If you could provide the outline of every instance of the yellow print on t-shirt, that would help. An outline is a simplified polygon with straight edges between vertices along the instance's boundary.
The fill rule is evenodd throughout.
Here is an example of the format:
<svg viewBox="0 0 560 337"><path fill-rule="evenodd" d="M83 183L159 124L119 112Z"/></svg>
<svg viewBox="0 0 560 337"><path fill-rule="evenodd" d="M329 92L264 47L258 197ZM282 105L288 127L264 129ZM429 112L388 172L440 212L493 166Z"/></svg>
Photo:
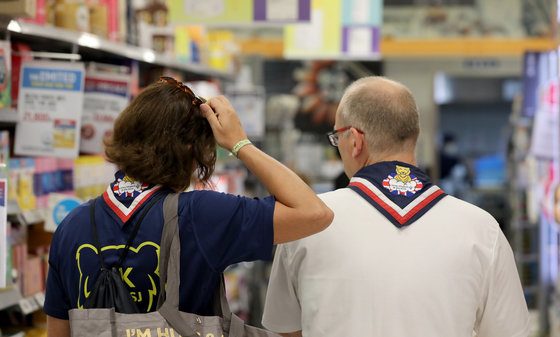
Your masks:
<svg viewBox="0 0 560 337"><path fill-rule="evenodd" d="M141 273L137 271L132 267L121 267L119 270L122 279L130 290L130 295L140 308L146 308L146 312L150 312L154 305L154 299L156 299L157 291L156 285L159 280L159 255L160 249L159 245L153 242L147 241L141 244L137 247L129 247L128 259L133 254L142 254L142 259L148 262L147 265L154 265L153 271ZM99 271L101 266L97 263L84 263L83 260L92 261L94 257L96 262L98 261L98 253L96 247L90 244L83 244L78 249L76 253L76 261L79 274L79 292L77 304L78 308L82 309L86 300L90 295L94 285L90 281ZM110 245L101 248L102 252L113 250L117 250L117 254L120 254L119 250L124 249L126 245ZM148 288L147 292L137 291L135 282L141 282ZM88 255L85 260L83 256Z"/></svg>

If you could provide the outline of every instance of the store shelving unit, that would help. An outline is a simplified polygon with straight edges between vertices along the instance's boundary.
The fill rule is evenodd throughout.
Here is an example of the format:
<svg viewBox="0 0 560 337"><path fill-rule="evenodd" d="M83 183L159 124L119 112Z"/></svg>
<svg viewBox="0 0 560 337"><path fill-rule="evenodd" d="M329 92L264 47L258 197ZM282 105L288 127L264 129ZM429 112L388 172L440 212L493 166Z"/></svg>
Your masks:
<svg viewBox="0 0 560 337"><path fill-rule="evenodd" d="M70 47L74 54L89 53L93 51L99 54L111 55L118 58L134 60L157 66L167 67L176 70L183 71L192 75L206 77L226 79L232 79L232 74L216 70L196 63L179 61L161 54L157 53L150 49L110 41L89 33L71 31L51 26L44 26L26 22L19 20L11 20L5 29L14 39L31 40L35 42L46 39L56 42L52 49L58 49L66 47Z"/></svg>
<svg viewBox="0 0 560 337"><path fill-rule="evenodd" d="M530 215L529 197L527 192L530 188L526 172L519 169L529 154L529 149L524 140L530 139L530 133L532 122L529 118L520 117L520 106L514 104L511 123L512 136L510 150L508 154L508 192L510 208L510 218L509 235L517 266L521 279L526 300L530 309L542 309L547 301L541 292L540 281L541 259L540 250L541 246L540 229L538 223Z"/></svg>

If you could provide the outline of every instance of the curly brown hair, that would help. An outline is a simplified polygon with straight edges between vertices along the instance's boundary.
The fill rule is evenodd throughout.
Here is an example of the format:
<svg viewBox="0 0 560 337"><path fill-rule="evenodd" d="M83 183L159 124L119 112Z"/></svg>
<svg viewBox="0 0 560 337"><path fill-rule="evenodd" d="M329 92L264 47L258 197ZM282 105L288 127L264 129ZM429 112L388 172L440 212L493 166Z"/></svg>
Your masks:
<svg viewBox="0 0 560 337"><path fill-rule="evenodd" d="M213 174L216 158L216 143L210 126L199 107L192 104L193 98L176 86L165 82L157 82L144 89L117 118L114 124L113 135L105 140L105 153L109 161L117 165L124 173L138 181L151 184L160 184L177 192L186 190L193 179L205 184Z"/></svg>

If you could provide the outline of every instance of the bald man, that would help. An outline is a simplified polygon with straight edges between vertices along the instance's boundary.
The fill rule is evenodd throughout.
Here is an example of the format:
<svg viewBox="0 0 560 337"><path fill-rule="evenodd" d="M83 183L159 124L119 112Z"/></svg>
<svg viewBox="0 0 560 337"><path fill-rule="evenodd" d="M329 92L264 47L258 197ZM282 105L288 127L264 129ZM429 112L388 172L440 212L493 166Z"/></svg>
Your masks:
<svg viewBox="0 0 560 337"><path fill-rule="evenodd" d="M529 316L511 248L494 218L482 209L448 195L429 180L428 176L417 167L415 148L419 132L418 110L412 94L403 84L381 77L366 77L355 82L347 88L337 111L334 130L328 134L331 145L338 147L350 184L346 187L319 196L335 213L334 221L328 229L316 235L278 246L275 254L263 317L263 326L286 337L342 337L411 337L415 336L472 337L474 332L480 337L527 337L529 332Z"/></svg>

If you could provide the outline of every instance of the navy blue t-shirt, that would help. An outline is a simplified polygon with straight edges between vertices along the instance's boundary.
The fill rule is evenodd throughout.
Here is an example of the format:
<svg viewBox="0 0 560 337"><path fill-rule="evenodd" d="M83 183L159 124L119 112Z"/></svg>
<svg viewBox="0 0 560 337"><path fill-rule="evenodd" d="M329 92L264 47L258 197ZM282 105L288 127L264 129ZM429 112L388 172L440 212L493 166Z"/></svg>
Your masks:
<svg viewBox="0 0 560 337"><path fill-rule="evenodd" d="M223 271L229 265L240 262L271 258L273 243L273 222L274 198L255 199L210 191L193 191L180 194L178 216L181 250L180 310L201 315L212 315L213 296ZM100 268L97 252L92 236L89 201L74 209L58 227L52 240L49 257L50 269L48 275L44 311L47 315L62 319L68 319L68 309L82 308L94 285ZM104 194L96 199L95 215L102 253L108 267L115 265L128 237L145 206L159 194L171 192L156 185L139 184L118 173L115 182L110 185ZM158 258L163 222L163 197L154 204L146 215L121 269L121 275L141 312L150 312L156 309L159 286L159 273Z"/></svg>

